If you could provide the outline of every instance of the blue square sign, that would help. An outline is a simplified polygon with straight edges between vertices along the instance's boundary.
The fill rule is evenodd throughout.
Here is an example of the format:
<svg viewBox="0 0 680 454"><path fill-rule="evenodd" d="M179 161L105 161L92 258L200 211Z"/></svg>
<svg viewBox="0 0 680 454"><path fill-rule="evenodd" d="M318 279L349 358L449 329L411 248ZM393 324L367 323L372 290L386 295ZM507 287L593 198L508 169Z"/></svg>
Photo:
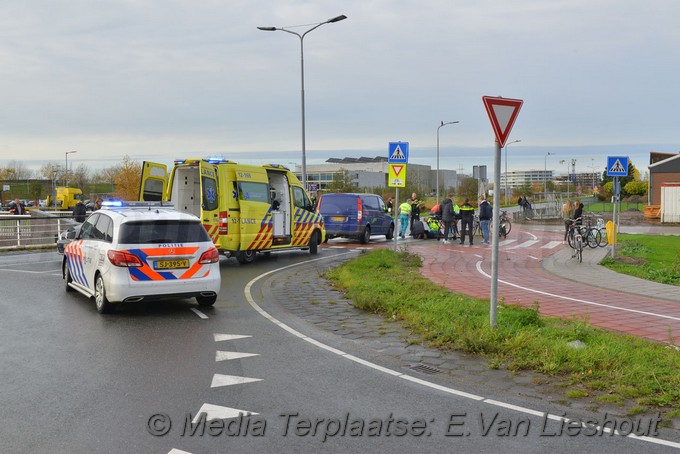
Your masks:
<svg viewBox="0 0 680 454"><path fill-rule="evenodd" d="M390 142L388 149L388 163L399 163L408 164L409 142Z"/></svg>
<svg viewBox="0 0 680 454"><path fill-rule="evenodd" d="M609 156L607 159L607 176L621 176L625 177L629 175L628 174L629 158L625 157Z"/></svg>

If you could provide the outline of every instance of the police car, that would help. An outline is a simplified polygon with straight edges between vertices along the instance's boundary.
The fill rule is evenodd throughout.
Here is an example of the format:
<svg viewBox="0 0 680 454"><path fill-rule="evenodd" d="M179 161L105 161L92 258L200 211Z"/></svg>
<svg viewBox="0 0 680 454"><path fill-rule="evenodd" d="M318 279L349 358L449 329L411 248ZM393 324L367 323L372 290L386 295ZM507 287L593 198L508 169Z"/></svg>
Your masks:
<svg viewBox="0 0 680 454"><path fill-rule="evenodd" d="M178 212L167 202L112 202L105 205L86 219L75 239L65 246L62 270L66 291L75 290L95 300L97 310L101 313L111 312L119 302L135 302L176 297L195 297L199 305L210 306L215 303L221 284L218 252L198 218L192 215Z"/></svg>

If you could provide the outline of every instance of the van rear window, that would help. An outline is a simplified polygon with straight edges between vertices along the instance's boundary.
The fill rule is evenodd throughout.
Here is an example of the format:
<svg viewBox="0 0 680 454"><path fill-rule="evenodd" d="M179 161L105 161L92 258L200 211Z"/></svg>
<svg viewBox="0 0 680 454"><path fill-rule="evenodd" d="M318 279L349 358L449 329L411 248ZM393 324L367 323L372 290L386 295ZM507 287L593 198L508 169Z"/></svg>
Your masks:
<svg viewBox="0 0 680 454"><path fill-rule="evenodd" d="M358 204L356 195L334 195L330 196L326 195L327 196L322 196L320 205L319 212L323 214L356 214Z"/></svg>
<svg viewBox="0 0 680 454"><path fill-rule="evenodd" d="M208 234L200 222L188 221L180 221L166 220L160 221L156 220L154 221L139 221L123 223L120 227L119 238L119 243L127 244L148 243L188 243L205 242L210 241Z"/></svg>

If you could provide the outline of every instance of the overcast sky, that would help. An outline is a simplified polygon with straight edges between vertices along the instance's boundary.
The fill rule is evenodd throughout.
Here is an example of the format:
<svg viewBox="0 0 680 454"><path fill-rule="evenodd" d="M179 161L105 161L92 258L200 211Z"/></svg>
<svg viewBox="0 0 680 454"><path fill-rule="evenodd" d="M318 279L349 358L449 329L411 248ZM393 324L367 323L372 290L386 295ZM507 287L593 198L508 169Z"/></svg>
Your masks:
<svg viewBox="0 0 680 454"><path fill-rule="evenodd" d="M471 171L472 164L493 166L493 133L480 97L485 95L524 99L524 104L508 141L522 140L509 146L509 169L567 169L559 160L578 158L577 171L604 166L608 155L630 156L637 168L647 169L649 151L680 152L680 81L680 0L477 0L340 0L199 0L4 0L0 5L0 165L17 159L32 167L46 161L64 162L66 151L78 150L68 158L75 165L84 163L93 168L115 164L123 156L169 163L176 158L217 155L241 162L299 164L301 152L300 85L300 40L289 33L259 31L256 26L290 27L299 32L342 13L349 19L320 27L304 38L307 163L321 163L330 157L386 155L389 141L409 141L411 162L435 166L437 127L441 121L461 121L440 129L441 167Z"/></svg>

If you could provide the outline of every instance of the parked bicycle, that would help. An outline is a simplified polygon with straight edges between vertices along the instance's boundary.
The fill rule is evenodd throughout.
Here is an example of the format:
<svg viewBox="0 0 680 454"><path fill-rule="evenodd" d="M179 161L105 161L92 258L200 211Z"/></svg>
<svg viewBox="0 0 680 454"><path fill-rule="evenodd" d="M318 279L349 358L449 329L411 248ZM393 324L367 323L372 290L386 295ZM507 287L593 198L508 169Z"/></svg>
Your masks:
<svg viewBox="0 0 680 454"><path fill-rule="evenodd" d="M507 212L508 211L502 210L499 216L499 226L498 231L499 237L507 238L507 235L511 232L512 225ZM481 222L477 214L475 213L473 223L473 236L477 236L482 234L481 226ZM489 227L490 232L494 231L493 224L493 220L491 220Z"/></svg>

